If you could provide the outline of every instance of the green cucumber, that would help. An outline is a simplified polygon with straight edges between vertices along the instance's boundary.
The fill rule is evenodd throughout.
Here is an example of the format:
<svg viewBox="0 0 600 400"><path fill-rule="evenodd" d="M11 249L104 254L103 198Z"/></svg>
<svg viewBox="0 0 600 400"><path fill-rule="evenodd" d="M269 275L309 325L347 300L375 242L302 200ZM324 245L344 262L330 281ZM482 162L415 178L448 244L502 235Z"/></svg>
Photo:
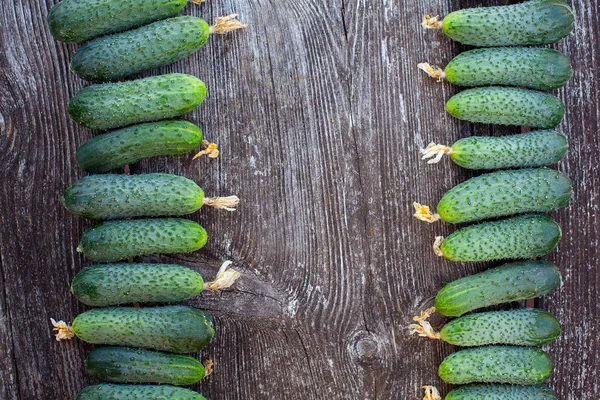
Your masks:
<svg viewBox="0 0 600 400"><path fill-rule="evenodd" d="M187 0L63 0L52 7L47 18L50 31L54 38L62 42L77 43L85 41L94 37L122 31L175 15L186 5Z"/></svg>
<svg viewBox="0 0 600 400"><path fill-rule="evenodd" d="M100 347L91 351L85 361L86 370L92 376L103 381L115 383L154 383L175 385L179 386L186 385L191 385L203 379L205 375L205 368L199 361L192 357L124 347Z"/></svg>
<svg viewBox="0 0 600 400"><path fill-rule="evenodd" d="M208 39L210 30L209 25L202 19L191 16L180 16L152 23L133 30L109 36L101 37L93 40L77 50L73 56L70 67L80 78L94 82L115 81L149 69L164 66L185 58L202 48Z"/></svg>
<svg viewBox="0 0 600 400"><path fill-rule="evenodd" d="M433 248L436 254L452 261L484 261L508 259L525 259L545 255L556 248L561 237L561 231L559 225L550 217L543 215L524 215L502 220L482 223L465 227L454 232L443 240L440 245L439 238Z"/></svg>
<svg viewBox="0 0 600 400"><path fill-rule="evenodd" d="M552 169L544 168L531 169L511 170L498 171L478 176L470 179L457 185L444 194L437 207L438 216L443 220L450 223L462 223L529 212L548 212L567 206L571 198L572 192L572 183L568 176Z"/></svg>
<svg viewBox="0 0 600 400"><path fill-rule="evenodd" d="M80 302L92 306L108 306L129 303L167 302L175 302L184 301L197 295L203 290L204 282L202 276L194 270L175 264L119 263L111 264L93 265L85 268L76 275L72 282L71 291Z"/></svg>
<svg viewBox="0 0 600 400"><path fill-rule="evenodd" d="M514 125L544 128L553 128L559 124L564 115L564 104L556 97L550 94L531 90L507 87L481 87L464 90L451 97L446 104L446 111L458 119L474 122L505 125Z"/></svg>
<svg viewBox="0 0 600 400"><path fill-rule="evenodd" d="M517 309L505 311L497 311L469 314L448 322L440 331L440 339L451 344L464 347L497 344L528 346L540 346L548 344L554 341L560 336L561 330L560 323L551 313L537 309ZM492 290L497 290L499 286L495 286Z"/></svg>
<svg viewBox="0 0 600 400"><path fill-rule="evenodd" d="M210 343L214 335L214 329L210 317L202 311L192 307L179 305L147 308L123 307L116 307L92 309L77 316L73 322L72 329L75 335L80 339L88 343L146 348L175 353L191 353L201 350Z"/></svg>
<svg viewBox="0 0 600 400"><path fill-rule="evenodd" d="M206 95L206 88L203 82L191 75L173 73L125 82L92 85L81 90L69 101L68 112L72 119L84 127L101 130L107 130L143 122L172 118L191 111L201 104Z"/></svg>
<svg viewBox="0 0 600 400"><path fill-rule="evenodd" d="M481 273L464 277L449 283L439 291L435 299L435 307L437 312L443 315L458 317L473 310L494 305L538 297L551 292L560 286L561 279L560 270L550 261L522 261L505 264L501 266L489 269Z"/></svg>
<svg viewBox="0 0 600 400"><path fill-rule="evenodd" d="M449 392L444 400L478 400L482 399L489 400L557 400L556 396L552 390L546 387L540 386L500 385L502 384L473 384L460 387Z"/></svg>
<svg viewBox="0 0 600 400"><path fill-rule="evenodd" d="M462 9L448 14L443 20L441 27L444 33L452 39L461 43L481 47L531 45L537 45L553 43L569 35L573 30L575 25L573 11L561 0L532 0L512 5Z"/></svg>
<svg viewBox="0 0 600 400"><path fill-rule="evenodd" d="M136 256L155 254L166 254L195 251L206 245L207 237L206 231L198 224L190 220L177 218L161 218L158 219L120 220L105 222L91 227L84 232L77 250L93 261L100 262L112 262Z"/></svg>
<svg viewBox="0 0 600 400"><path fill-rule="evenodd" d="M552 359L541 349L530 347L506 346L488 346L461 350L446 357L440 365L438 372L441 379L452 384L463 384L475 382L488 383L505 383L523 385L532 385L541 384L549 378L553 371Z"/></svg>
<svg viewBox="0 0 600 400"><path fill-rule="evenodd" d="M75 400L167 400L207 400L201 395L191 390L174 386L162 385L143 385L121 384L99 384L97 385L89 386L80 391L77 395Z"/></svg>
<svg viewBox="0 0 600 400"><path fill-rule="evenodd" d="M68 211L80 217L103 220L145 216L178 216L195 212L202 207L204 199L204 192L195 182L184 177L171 174L159 173L150 173L134 175L112 174L94 175L83 177L66 189L62 198L62 203Z"/></svg>
<svg viewBox="0 0 600 400"><path fill-rule="evenodd" d="M104 173L144 159L162 155L174 155L186 153L196 148L202 144L203 136L198 126L186 121L171 121L167 120L136 125L99 135L80 146L76 153L76 159L79 165L86 171L96 173Z"/></svg>

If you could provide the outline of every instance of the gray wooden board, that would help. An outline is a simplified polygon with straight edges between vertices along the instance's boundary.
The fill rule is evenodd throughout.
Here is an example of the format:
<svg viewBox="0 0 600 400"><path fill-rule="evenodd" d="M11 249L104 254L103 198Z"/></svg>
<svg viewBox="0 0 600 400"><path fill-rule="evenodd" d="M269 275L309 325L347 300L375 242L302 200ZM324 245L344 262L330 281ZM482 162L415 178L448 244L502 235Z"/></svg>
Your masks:
<svg viewBox="0 0 600 400"><path fill-rule="evenodd" d="M465 135L517 133L518 129L461 123L444 113L444 101L458 89L429 79L414 66L423 60L443 65L462 49L439 32L421 30L420 19L426 13L443 15L460 7L480 5L473 0L441 2L279 0L209 1L202 6L189 4L183 12L209 19L235 12L252 27L225 37L212 37L206 47L187 60L146 74L185 72L203 78L209 89L205 103L184 118L199 124L207 138L218 143L223 154L216 160L192 160L190 155L157 158L129 167L132 173L167 171L194 178L210 196L236 194L243 199L237 213L204 209L188 217L203 224L211 236L205 249L192 254L144 258L150 261L177 261L212 277L223 260L232 260L244 275L232 291L202 294L189 303L207 309L214 317L217 332L214 342L197 357L214 360L216 373L193 387L211 399L419 399L421 384L435 384L447 393L436 374L437 364L454 349L449 346L406 335L411 317L431 304L436 291L452 279L487 268L490 264L454 264L435 257L430 248L435 235L450 233L454 228L445 224L426 225L411 218L413 199L433 205L446 189L473 175L445 161L432 167L419 160L418 148L433 140L449 144ZM17 0L3 3L0 13L0 191L0 284L0 399L69 399L94 380L85 374L82 361L91 347L76 340L58 343L52 336L49 317L71 320L86 308L69 294L70 280L89 262L74 251L81 234L91 223L69 215L59 203L62 190L84 174L74 161L75 149L95 134L74 124L66 115L66 103L85 83L69 72L68 63L77 46L58 43L48 34L45 18L54 1ZM556 214L565 234L558 251L547 258L557 261L565 280L560 290L537 303L557 314L565 327L560 341L548 347L557 367L550 383L561 399L592 399L600 392L598 357L599 238L598 103L599 6L593 0L573 2L577 15L576 33L554 46L572 56L576 73L565 89L556 92L567 105L567 114L559 129L570 137L570 154L558 167L574 179L575 195L571 207Z"/></svg>

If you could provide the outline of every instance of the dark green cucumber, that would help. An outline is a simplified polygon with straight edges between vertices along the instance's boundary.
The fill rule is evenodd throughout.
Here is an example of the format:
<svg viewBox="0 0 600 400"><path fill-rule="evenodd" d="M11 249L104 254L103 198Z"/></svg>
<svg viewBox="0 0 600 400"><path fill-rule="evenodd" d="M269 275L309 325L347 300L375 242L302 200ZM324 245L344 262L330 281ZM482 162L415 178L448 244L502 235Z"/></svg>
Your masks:
<svg viewBox="0 0 600 400"><path fill-rule="evenodd" d="M80 217L103 220L145 216L178 216L195 212L203 206L204 193L200 187L193 181L184 177L171 174L159 173L133 175L113 174L94 175L83 177L66 189L62 198L62 203L68 211Z"/></svg>
<svg viewBox="0 0 600 400"><path fill-rule="evenodd" d="M149 69L161 67L186 58L204 46L209 36L210 26L202 19L191 16L181 16L160 21L129 31L92 40L75 52L71 62L71 69L80 77L89 81L98 82L115 81Z"/></svg>
<svg viewBox="0 0 600 400"><path fill-rule="evenodd" d="M524 215L498 221L486 222L459 229L444 239L436 253L452 261L484 261L508 259L525 259L544 255L555 249L561 237L561 230L557 223L550 217L543 215Z"/></svg>
<svg viewBox="0 0 600 400"><path fill-rule="evenodd" d="M148 308L122 307L100 308L90 310L77 316L73 322L72 327L73 331L78 338L88 343L136 347L176 353L191 353L201 350L210 343L214 335L214 329L210 317L202 311L188 306L177 305Z"/></svg>
<svg viewBox="0 0 600 400"><path fill-rule="evenodd" d="M451 146L450 158L457 164L465 168L474 169L501 169L525 167L539 167L553 164L563 159L567 152L568 148L567 138L563 135L554 131L539 130L520 134L499 137L481 136L468 137L457 141Z"/></svg>
<svg viewBox="0 0 600 400"><path fill-rule="evenodd" d="M439 291L435 299L435 307L437 312L443 315L457 317L473 310L494 305L538 297L553 291L560 286L561 278L559 270L553 263L546 261L522 261L507 264L494 268L489 269L481 273L464 277L449 283Z"/></svg>
<svg viewBox="0 0 600 400"><path fill-rule="evenodd" d="M519 86L542 90L556 89L564 86L571 76L573 72L570 58L556 50L544 48L535 48L513 47L511 48L497 48L477 49L464 52L455 57L444 69L445 77L449 82L461 86L492 86L496 85Z"/></svg>
<svg viewBox="0 0 600 400"><path fill-rule="evenodd" d="M206 244L207 238L206 231L198 224L190 220L177 218L161 218L159 219L121 220L105 222L91 227L84 232L77 250L93 261L100 262L112 262L136 256L155 254L167 254L183 252L190 252L200 249Z"/></svg>
<svg viewBox="0 0 600 400"><path fill-rule="evenodd" d="M440 339L451 344L464 347L497 344L528 346L540 346L548 344L556 340L561 332L561 326L557 319L550 313L539 309L517 309L505 311L497 311L469 314L449 322L440 331ZM492 289L497 291L498 285ZM506 282L501 282L502 286Z"/></svg>
<svg viewBox="0 0 600 400"><path fill-rule="evenodd" d="M572 183L568 176L552 169L544 168L497 171L472 178L454 187L444 194L437 207L438 214L445 221L451 223L461 223L529 212L547 212L567 206L570 200L572 192Z"/></svg>
<svg viewBox="0 0 600 400"><path fill-rule="evenodd" d="M559 124L564 114L564 104L556 97L550 94L536 91L517 88L503 87L479 87L465 90L451 97L446 104L446 111L458 119L482 123L506 125L514 125L544 128L553 128Z"/></svg>
<svg viewBox="0 0 600 400"><path fill-rule="evenodd" d="M51 8L47 19L51 34L59 41L73 43L83 42L94 37L122 31L175 15L186 5L187 0L63 0Z"/></svg>
<svg viewBox="0 0 600 400"><path fill-rule="evenodd" d="M68 111L72 119L84 127L101 130L107 130L143 122L172 118L191 111L201 104L206 95L206 88L203 82L194 76L175 73L124 82L93 85L85 88L78 92L69 102Z"/></svg>
<svg viewBox="0 0 600 400"><path fill-rule="evenodd" d="M489 400L557 400L557 397L551 389L541 386L502 385L500 384L473 384L460 387L449 392L444 400L480 400L482 399Z"/></svg>
<svg viewBox="0 0 600 400"><path fill-rule="evenodd" d="M563 0L533 0L511 5L463 9L448 14L443 20L442 28L444 33L455 41L479 47L529 45L537 45L553 43L568 35L574 28L574 16L572 11Z"/></svg>
<svg viewBox="0 0 600 400"><path fill-rule="evenodd" d="M86 171L96 173L104 173L144 159L162 155L174 155L186 153L196 148L202 144L203 136L198 126L186 121L160 121L135 125L97 136L77 148L76 159L79 165Z"/></svg>
<svg viewBox="0 0 600 400"><path fill-rule="evenodd" d="M79 392L75 400L167 400L207 400L201 395L191 390L174 386L162 385L143 385L121 384L97 384L99 385L88 386Z"/></svg>
<svg viewBox="0 0 600 400"><path fill-rule="evenodd" d="M198 294L202 291L204 284L202 276L194 270L174 264L119 263L115 264L94 265L85 268L76 275L71 286L71 291L80 302L92 306L108 306L129 303L168 302L175 302L184 301Z"/></svg>
<svg viewBox="0 0 600 400"><path fill-rule="evenodd" d="M85 361L86 370L92 376L103 381L115 383L154 383L175 385L179 386L186 385L191 385L203 379L205 375L204 367L199 361L192 357L124 347L100 347L91 351Z"/></svg>
<svg viewBox="0 0 600 400"><path fill-rule="evenodd" d="M547 353L538 348L511 346L487 346L461 350L446 357L440 365L438 372L440 377L445 381L452 384L463 384L475 382L490 383L503 383L523 385L532 385L541 384L549 378L553 371L552 361Z"/></svg>

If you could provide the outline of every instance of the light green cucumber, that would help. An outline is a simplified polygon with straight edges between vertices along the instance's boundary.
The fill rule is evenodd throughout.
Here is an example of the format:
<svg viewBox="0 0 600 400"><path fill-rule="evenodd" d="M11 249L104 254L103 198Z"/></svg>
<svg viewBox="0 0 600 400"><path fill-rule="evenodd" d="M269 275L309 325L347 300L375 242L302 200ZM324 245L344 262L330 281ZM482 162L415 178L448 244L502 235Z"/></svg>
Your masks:
<svg viewBox="0 0 600 400"><path fill-rule="evenodd" d="M167 384L180 386L185 385L191 385L203 379L205 375L204 366L194 358L187 356L123 347L110 347L98 347L91 351L85 361L86 371L92 376L102 381L114 383L150 383Z"/></svg>
<svg viewBox="0 0 600 400"><path fill-rule="evenodd" d="M529 214L502 220L482 223L465 227L453 232L440 243L438 239L433 247L436 254L452 261L484 261L508 259L525 259L544 255L555 249L561 237L561 231L559 225L550 217L543 215L533 215Z"/></svg>
<svg viewBox="0 0 600 400"><path fill-rule="evenodd" d="M167 399L172 400L207 400L201 395L191 390L174 386L164 385L143 385L121 384L107 384L106 383L86 387L79 392L75 400L163 400Z"/></svg>
<svg viewBox="0 0 600 400"><path fill-rule="evenodd" d="M51 34L59 41L71 43L83 42L94 37L122 31L175 15L186 5L187 0L63 0L53 6L48 15L47 19Z"/></svg>
<svg viewBox="0 0 600 400"><path fill-rule="evenodd" d="M440 290L435 299L435 307L437 312L443 315L458 317L473 310L499 304L538 297L551 292L560 286L561 279L560 270L550 261L521 261L505 264L498 267L492 268L478 274L467 276L449 283ZM550 333L554 329L548 328ZM549 333L549 337L553 335Z"/></svg>
<svg viewBox="0 0 600 400"><path fill-rule="evenodd" d="M445 400L478 400L482 399L489 400L557 400L556 396L552 390L546 387L540 386L507 385L497 384L472 384L453 389L445 398Z"/></svg>
<svg viewBox="0 0 600 400"><path fill-rule="evenodd" d="M186 121L172 121L171 120L139 124L96 136L79 147L76 153L76 159L79 165L86 171L96 173L104 173L144 159L162 155L174 155L186 153L196 148L202 144L203 136L198 126Z"/></svg>
<svg viewBox="0 0 600 400"><path fill-rule="evenodd" d="M515 125L542 128L553 128L559 124L564 115L564 104L556 97L550 94L531 90L517 88L492 86L467 89L451 97L446 104L446 111L458 119L474 122L504 125Z"/></svg>
<svg viewBox="0 0 600 400"><path fill-rule="evenodd" d="M542 310L529 308L530 309L517 309L505 311L495 311L469 314L449 322L440 331L440 339L451 344L465 347L498 344L528 346L540 346L548 344L554 341L560 336L561 326L557 319L550 313ZM493 290L497 291L498 285Z"/></svg>
<svg viewBox="0 0 600 400"><path fill-rule="evenodd" d="M571 198L572 192L572 183L568 176L552 169L544 168L528 169L497 171L472 178L454 187L444 194L437 207L438 214L441 219L450 223L462 223L529 212L548 212L567 206Z"/></svg>
<svg viewBox="0 0 600 400"><path fill-rule="evenodd" d="M201 350L210 343L214 335L214 329L210 317L202 311L188 306L177 305L146 308L122 307L96 308L78 315L73 322L72 329L75 335L87 343L135 347L177 353L191 353Z"/></svg>
<svg viewBox="0 0 600 400"><path fill-rule="evenodd" d="M122 220L110 221L95 225L85 231L76 250L81 252L90 259L97 262L113 262L136 256L155 254L164 254L192 252L201 248L206 244L207 238L206 231L198 224L190 220L177 218L161 218L157 219Z"/></svg>
<svg viewBox="0 0 600 400"><path fill-rule="evenodd" d="M549 378L553 371L552 361L547 353L538 348L513 346L486 346L460 350L446 357L440 365L438 371L440 378L449 383L454 384L481 383L502 383L522 385L532 385L541 384Z"/></svg>
<svg viewBox="0 0 600 400"><path fill-rule="evenodd" d="M172 302L184 301L197 295L203 290L204 284L202 276L195 271L184 266L173 264L124 263L93 265L82 269L72 281L71 290L77 299L86 305L95 306L109 306L129 303Z"/></svg>
<svg viewBox="0 0 600 400"><path fill-rule="evenodd" d="M203 82L194 76L183 74L174 73L124 82L93 85L80 90L70 101L68 107L68 112L72 119L84 127L101 130L107 130L144 122L154 121L176 117L191 111L201 104L206 95L206 88Z"/></svg>

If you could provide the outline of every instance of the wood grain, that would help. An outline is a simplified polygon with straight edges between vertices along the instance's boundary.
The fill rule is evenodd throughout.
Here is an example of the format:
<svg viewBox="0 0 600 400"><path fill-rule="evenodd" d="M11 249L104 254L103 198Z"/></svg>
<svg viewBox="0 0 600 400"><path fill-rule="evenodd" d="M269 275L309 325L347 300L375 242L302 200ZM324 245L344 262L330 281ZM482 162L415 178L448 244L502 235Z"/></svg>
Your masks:
<svg viewBox="0 0 600 400"><path fill-rule="evenodd" d="M431 167L420 160L417 149L433 140L448 144L466 135L515 133L519 130L458 122L444 112L444 103L458 88L428 79L415 65L422 61L443 65L464 48L437 32L421 30L420 20L423 14L444 14L461 7L481 5L474 0L451 1L446 3L351 0L223 1L188 5L183 12L208 19L236 12L251 28L224 36L211 37L206 47L188 59L142 75L180 71L196 75L207 83L208 97L202 105L184 118L199 124L207 139L220 144L220 158L191 161L191 155L154 158L129 167L131 173L162 171L180 174L197 181L209 196L236 194L243 200L237 213L206 209L189 216L207 229L210 243L201 251L186 255L145 257L145 261L171 261L190 266L210 279L224 260L232 260L244 276L231 291L202 294L189 303L213 314L217 332L214 343L196 357L215 361L215 374L193 387L211 399L421 399L421 384L435 384L447 393L437 376L437 366L453 347L407 335L411 317L432 303L433 295L447 282L491 266L487 264L450 263L434 256L430 247L435 235L448 235L455 227L442 224L425 225L411 217L413 200L433 205L449 187L473 175L447 161ZM89 262L74 251L82 231L92 224L68 214L59 203L62 190L84 174L74 161L75 149L96 134L73 123L66 114L66 103L85 83L69 72L68 63L77 46L54 42L45 27L45 18L54 1L15 0L0 8L0 163L2 182L0 196L0 285L0 399L70 398L94 380L85 374L82 361L91 347L78 341L56 343L51 333L49 317L69 320L86 309L69 294L70 280ZM598 311L595 305L600 292L598 265L599 187L597 128L600 114L596 68L600 51L598 5L590 0L573 2L578 17L577 31L554 47L572 56L576 72L566 88L557 92L567 105L567 116L559 128L570 137L570 154L558 167L574 180L575 194L571 207L555 214L565 234L558 253L551 255L564 273L562 289L537 304L556 313L564 325L564 336L549 348L557 368L550 384L562 399L594 398L598 390Z"/></svg>

